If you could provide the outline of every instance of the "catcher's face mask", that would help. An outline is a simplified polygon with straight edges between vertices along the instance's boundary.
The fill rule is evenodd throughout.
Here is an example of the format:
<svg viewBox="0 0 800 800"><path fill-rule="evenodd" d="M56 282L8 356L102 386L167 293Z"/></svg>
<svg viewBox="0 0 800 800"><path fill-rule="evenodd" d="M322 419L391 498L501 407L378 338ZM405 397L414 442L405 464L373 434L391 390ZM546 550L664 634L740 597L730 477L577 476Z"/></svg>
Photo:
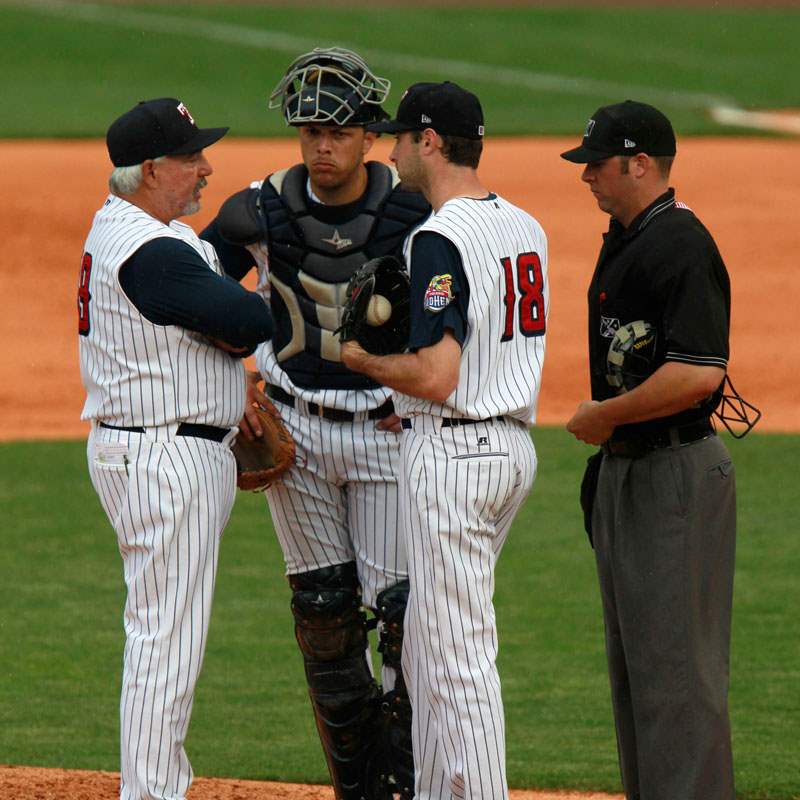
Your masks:
<svg viewBox="0 0 800 800"><path fill-rule="evenodd" d="M281 108L287 123L291 125L317 124L350 125L366 125L389 117L380 106L388 96L391 84L388 80L376 76L356 53L342 48L318 48L295 59L270 95L269 109Z"/></svg>

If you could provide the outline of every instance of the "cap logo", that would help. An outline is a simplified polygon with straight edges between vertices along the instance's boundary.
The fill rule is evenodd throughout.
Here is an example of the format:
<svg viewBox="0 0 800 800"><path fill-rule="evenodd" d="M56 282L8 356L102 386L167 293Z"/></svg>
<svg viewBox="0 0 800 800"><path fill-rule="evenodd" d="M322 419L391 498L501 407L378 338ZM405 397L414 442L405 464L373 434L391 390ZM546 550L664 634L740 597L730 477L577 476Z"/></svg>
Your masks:
<svg viewBox="0 0 800 800"><path fill-rule="evenodd" d="M590 119L587 123L584 135L584 139L590 136L596 124L594 119Z"/></svg>
<svg viewBox="0 0 800 800"><path fill-rule="evenodd" d="M624 144L625 148L633 148L637 145L636 144L635 142L629 139L625 138L624 140Z"/></svg>
<svg viewBox="0 0 800 800"><path fill-rule="evenodd" d="M425 114L421 114L421 123L425 124L429 124L432 123L432 119L427 115Z"/></svg>
<svg viewBox="0 0 800 800"><path fill-rule="evenodd" d="M183 102L180 102L176 108L180 114L186 117L194 126L195 122L187 107L185 106Z"/></svg>
<svg viewBox="0 0 800 800"><path fill-rule="evenodd" d="M482 137L483 135L484 137L484 127L483 125L479 125L478 128L478 135Z"/></svg>

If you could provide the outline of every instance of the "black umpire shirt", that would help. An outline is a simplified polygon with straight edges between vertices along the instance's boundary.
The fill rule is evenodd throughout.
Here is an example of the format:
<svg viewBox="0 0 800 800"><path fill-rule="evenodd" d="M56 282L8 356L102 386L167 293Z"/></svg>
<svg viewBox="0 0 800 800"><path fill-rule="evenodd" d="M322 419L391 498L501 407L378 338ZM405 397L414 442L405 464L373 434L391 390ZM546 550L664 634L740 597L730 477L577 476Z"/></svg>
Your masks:
<svg viewBox="0 0 800 800"><path fill-rule="evenodd" d="M647 208L626 228L612 218L588 292L591 387L593 399L601 401L615 396L619 390L607 382L607 355L612 338L619 327L638 320L649 322L656 330L656 346L651 373L667 361L726 368L729 354L730 287L728 274L713 238L689 208L675 201L674 190L670 189ZM715 398L669 417L618 427L614 434L623 437L707 418L715 406Z"/></svg>

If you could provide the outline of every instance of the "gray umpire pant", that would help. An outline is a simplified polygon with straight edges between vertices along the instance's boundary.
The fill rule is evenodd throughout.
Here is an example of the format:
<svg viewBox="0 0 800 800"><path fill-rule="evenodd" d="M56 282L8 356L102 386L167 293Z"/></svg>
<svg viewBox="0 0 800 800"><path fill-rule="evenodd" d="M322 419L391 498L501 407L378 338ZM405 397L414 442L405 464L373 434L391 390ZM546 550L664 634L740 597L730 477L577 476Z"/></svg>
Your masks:
<svg viewBox="0 0 800 800"><path fill-rule="evenodd" d="M607 655L622 780L628 800L734 800L734 788L730 729L727 704L736 517L734 468L726 448L717 435L688 445L657 450L638 459L604 456L593 511L593 535L605 622Z"/></svg>

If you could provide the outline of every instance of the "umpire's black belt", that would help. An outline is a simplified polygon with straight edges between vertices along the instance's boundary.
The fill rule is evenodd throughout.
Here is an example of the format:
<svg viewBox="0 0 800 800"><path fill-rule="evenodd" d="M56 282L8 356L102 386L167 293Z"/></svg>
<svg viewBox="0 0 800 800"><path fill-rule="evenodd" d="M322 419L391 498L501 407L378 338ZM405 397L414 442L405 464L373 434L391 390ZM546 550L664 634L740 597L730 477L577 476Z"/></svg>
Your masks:
<svg viewBox="0 0 800 800"><path fill-rule="evenodd" d="M698 421L629 437L617 439L613 437L603 444L601 448L605 455L630 458L638 458L659 449L680 447L716 434L708 418Z"/></svg>
<svg viewBox="0 0 800 800"><path fill-rule="evenodd" d="M176 435L181 436L200 438L220 442L230 433L230 428L222 428L204 424L191 423L183 422L178 425ZM115 426L100 421L99 426L103 428L143 434L146 430L144 426Z"/></svg>
<svg viewBox="0 0 800 800"><path fill-rule="evenodd" d="M356 418L362 416L358 413L345 410L321 406L310 401L307 405L308 411L311 416L318 416L333 422L353 422ZM266 394L271 398L290 407L295 408L295 397L276 385L267 385ZM387 399L382 405L366 412L366 417L371 420L383 419L394 412L394 407L391 399Z"/></svg>
<svg viewBox="0 0 800 800"><path fill-rule="evenodd" d="M441 428L447 428L463 426L497 421L501 422L505 420L505 417L499 416L486 419L458 418L442 418ZM412 421L408 418L401 418L401 424L403 429L412 429Z"/></svg>

